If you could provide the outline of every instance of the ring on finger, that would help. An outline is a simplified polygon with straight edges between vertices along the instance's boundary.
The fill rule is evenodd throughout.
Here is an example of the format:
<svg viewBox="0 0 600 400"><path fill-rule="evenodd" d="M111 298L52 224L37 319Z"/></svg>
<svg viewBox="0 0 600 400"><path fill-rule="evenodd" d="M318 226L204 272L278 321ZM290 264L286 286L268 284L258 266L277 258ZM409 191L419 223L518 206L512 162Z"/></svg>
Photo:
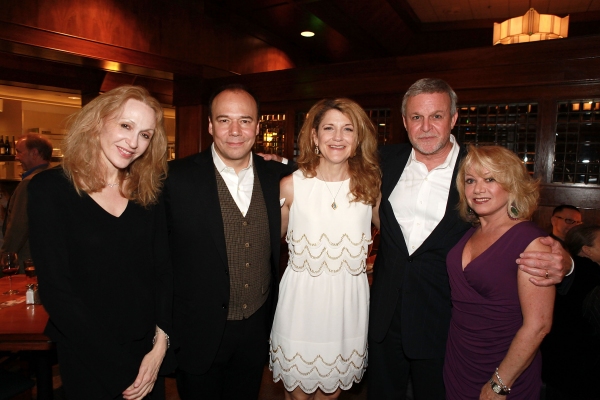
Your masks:
<svg viewBox="0 0 600 400"><path fill-rule="evenodd" d="M549 279L549 272L550 271L546 270L545 277L545 279Z"/></svg>

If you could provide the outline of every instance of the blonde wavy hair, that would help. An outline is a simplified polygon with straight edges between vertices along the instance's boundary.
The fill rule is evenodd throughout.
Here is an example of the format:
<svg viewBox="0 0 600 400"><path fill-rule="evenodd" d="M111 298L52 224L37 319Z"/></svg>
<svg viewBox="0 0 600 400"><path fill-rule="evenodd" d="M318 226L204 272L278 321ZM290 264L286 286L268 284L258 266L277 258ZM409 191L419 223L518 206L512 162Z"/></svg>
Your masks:
<svg viewBox="0 0 600 400"><path fill-rule="evenodd" d="M63 168L67 176L71 181L80 195L82 191L88 193L98 192L106 186L105 175L105 168L101 159L100 135L107 120L119 114L128 100L133 99L141 102L150 107L155 113L155 128L149 146L146 151L125 169L119 171L119 189L122 196L145 207L157 202L167 171L167 137L163 122L163 109L157 100L143 87L126 85L116 88L97 97L76 113L70 117L68 132L64 142L63 153Z"/></svg>
<svg viewBox="0 0 600 400"><path fill-rule="evenodd" d="M352 156L348 159L350 180L350 191L353 197L352 201L361 202L366 204L375 205L380 192L381 176L379 165L377 146L377 141L373 124L362 108L352 100L344 98L326 99L317 102L309 111L307 117L301 129L298 140L299 154L297 162L305 177L313 177L317 175L316 169L322 156L315 154L315 145L312 138L313 132L317 133L320 124L326 112L333 109L339 111L351 120L357 137L357 145L351 152Z"/></svg>
<svg viewBox="0 0 600 400"><path fill-rule="evenodd" d="M507 207L507 213L511 216L520 219L529 220L537 208L539 197L539 180L532 178L527 171L522 161L512 151L500 146L485 146L477 147L470 145L468 149L468 154L462 161L456 179L456 183L460 198L458 208L461 217L465 220L474 224L479 224L479 217L469 208L465 194L465 176L468 169L473 168L478 174L482 175L484 170L488 170L492 176L509 195ZM517 211L516 216L510 209L514 207Z"/></svg>

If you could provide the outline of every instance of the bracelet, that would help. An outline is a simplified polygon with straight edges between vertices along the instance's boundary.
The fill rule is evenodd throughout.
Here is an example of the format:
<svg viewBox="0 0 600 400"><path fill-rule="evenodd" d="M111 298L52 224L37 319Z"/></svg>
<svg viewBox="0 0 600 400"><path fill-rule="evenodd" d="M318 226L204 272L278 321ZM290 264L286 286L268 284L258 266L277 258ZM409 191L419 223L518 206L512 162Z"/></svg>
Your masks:
<svg viewBox="0 0 600 400"><path fill-rule="evenodd" d="M169 335L168 335L159 327L157 327L155 334L152 341L153 346L156 342L157 335L160 331L165 336L167 343L167 349L170 348L170 340Z"/></svg>
<svg viewBox="0 0 600 400"><path fill-rule="evenodd" d="M495 373L496 378L497 378L502 389L504 391L508 393L510 393L511 389L505 385L500 376L499 375L498 368L496 368Z"/></svg>

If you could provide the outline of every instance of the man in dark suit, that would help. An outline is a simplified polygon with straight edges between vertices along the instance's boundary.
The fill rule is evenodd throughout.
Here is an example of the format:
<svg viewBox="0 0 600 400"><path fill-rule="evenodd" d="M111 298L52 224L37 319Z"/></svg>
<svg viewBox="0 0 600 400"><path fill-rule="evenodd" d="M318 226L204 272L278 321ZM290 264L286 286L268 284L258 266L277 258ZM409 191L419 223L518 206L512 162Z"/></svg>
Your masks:
<svg viewBox="0 0 600 400"><path fill-rule="evenodd" d="M446 255L470 226L460 219L456 206L458 199L455 183L458 168L465 151L450 133L458 116L456 107L457 97L448 84L442 80L425 78L414 83L404 96L402 107L403 120L411 143L385 147L382 152L382 170L383 174L379 210L381 232L380 244L375 264L371 298L369 332L369 399L405 399L410 375L415 400L445 399L442 371L451 311L450 287L446 269ZM546 244L552 245L552 253L523 255L519 262L522 269L533 275L531 281L539 286L559 283L572 261L563 259L563 249L553 239L543 239Z"/></svg>
<svg viewBox="0 0 600 400"><path fill-rule="evenodd" d="M268 356L268 341L277 294L281 220L279 200L279 179L290 172L285 164L265 161L251 152L259 127L258 101L241 86L230 86L217 91L209 102L209 131L214 139L210 149L193 156L171 162L164 192L169 227L175 291L173 321L176 340L179 346L177 384L181 399L257 399L264 366Z"/></svg>

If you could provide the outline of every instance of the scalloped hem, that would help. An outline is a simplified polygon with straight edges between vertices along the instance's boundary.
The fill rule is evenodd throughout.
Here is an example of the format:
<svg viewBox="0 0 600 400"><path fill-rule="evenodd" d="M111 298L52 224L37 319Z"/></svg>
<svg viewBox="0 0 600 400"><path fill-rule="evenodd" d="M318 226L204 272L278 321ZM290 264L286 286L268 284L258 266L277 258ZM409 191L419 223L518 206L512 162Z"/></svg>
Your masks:
<svg viewBox="0 0 600 400"><path fill-rule="evenodd" d="M281 380L286 391L290 392L294 390L299 387L304 393L309 394L313 394L318 388L325 393L328 394L334 393L338 388L342 390L347 390L351 388L355 383L360 383L364 375L364 368L361 372L360 376L354 375L351 381L345 384L339 380L336 383L332 388L326 388L322 382L318 382L310 388L307 388L304 383L300 380L296 380L290 386L286 381L284 375L280 374L276 376L273 374L273 382L277 383ZM271 365L269 365L269 369L272 373L273 369Z"/></svg>

